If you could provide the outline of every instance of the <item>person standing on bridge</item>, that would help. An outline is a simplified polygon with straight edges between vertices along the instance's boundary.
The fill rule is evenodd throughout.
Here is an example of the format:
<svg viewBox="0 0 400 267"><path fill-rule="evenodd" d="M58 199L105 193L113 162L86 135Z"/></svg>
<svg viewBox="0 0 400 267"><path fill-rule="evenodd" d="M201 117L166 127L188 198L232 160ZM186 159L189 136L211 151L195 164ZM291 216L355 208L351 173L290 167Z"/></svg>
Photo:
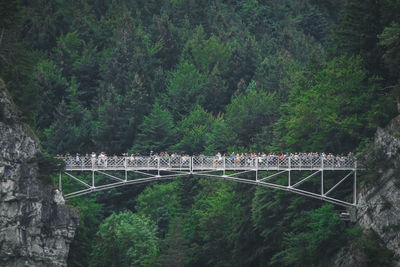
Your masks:
<svg viewBox="0 0 400 267"><path fill-rule="evenodd" d="M96 161L96 153L94 152L92 152L91 156L91 160L92 166L94 166Z"/></svg>
<svg viewBox="0 0 400 267"><path fill-rule="evenodd" d="M78 166L80 162L80 157L79 153L76 153L75 160L75 162Z"/></svg>

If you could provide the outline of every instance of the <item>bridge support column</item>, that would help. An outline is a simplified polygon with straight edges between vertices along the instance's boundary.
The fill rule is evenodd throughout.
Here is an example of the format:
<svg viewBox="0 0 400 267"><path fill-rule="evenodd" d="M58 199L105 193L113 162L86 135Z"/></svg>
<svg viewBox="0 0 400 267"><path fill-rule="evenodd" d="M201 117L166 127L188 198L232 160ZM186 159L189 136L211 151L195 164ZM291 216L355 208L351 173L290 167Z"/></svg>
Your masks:
<svg viewBox="0 0 400 267"><path fill-rule="evenodd" d="M321 161L321 168L322 166L321 171L321 196L324 196L325 192L324 194L324 159L322 156Z"/></svg>
<svg viewBox="0 0 400 267"><path fill-rule="evenodd" d="M92 171L92 187L95 187L95 178L94 180L95 175L95 171L93 169Z"/></svg>
<svg viewBox="0 0 400 267"><path fill-rule="evenodd" d="M357 171L355 168L354 173L353 189L353 202L356 206L357 202Z"/></svg>
<svg viewBox="0 0 400 267"><path fill-rule="evenodd" d="M321 196L325 195L324 194L324 171L322 168L321 173Z"/></svg>
<svg viewBox="0 0 400 267"><path fill-rule="evenodd" d="M127 170L125 168L125 183L127 180Z"/></svg>
<svg viewBox="0 0 400 267"><path fill-rule="evenodd" d="M291 187L291 157L289 157L288 162L288 168L289 166L288 171L288 187Z"/></svg>

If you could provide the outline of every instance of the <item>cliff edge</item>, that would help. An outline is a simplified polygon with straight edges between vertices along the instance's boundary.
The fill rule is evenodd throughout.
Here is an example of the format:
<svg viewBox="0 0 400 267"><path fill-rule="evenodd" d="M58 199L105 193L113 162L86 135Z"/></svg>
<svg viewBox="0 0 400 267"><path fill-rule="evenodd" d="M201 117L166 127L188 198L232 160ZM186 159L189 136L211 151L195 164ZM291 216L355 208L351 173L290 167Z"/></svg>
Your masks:
<svg viewBox="0 0 400 267"><path fill-rule="evenodd" d="M4 83L0 79L0 266L67 266L66 262L70 245L79 222L78 214L65 206L65 202L60 192L52 185L39 178L39 169L36 157L40 151L38 143L29 129L19 119L15 108L4 87Z"/></svg>
<svg viewBox="0 0 400 267"><path fill-rule="evenodd" d="M386 128L378 128L375 137L375 150L377 163L375 168L377 172L376 175L378 179L361 190L359 197L357 212L357 223L365 229L371 229L378 235L384 246L392 252L395 260L393 266L400 266L400 172L400 116L396 116Z"/></svg>

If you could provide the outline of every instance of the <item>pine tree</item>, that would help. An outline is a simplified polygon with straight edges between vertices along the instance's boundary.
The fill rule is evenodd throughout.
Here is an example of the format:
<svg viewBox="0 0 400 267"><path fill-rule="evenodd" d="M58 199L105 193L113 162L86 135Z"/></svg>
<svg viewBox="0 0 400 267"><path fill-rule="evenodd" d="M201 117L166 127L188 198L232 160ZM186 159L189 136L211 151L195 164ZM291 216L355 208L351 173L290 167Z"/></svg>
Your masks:
<svg viewBox="0 0 400 267"><path fill-rule="evenodd" d="M176 135L174 127L174 123L171 115L168 110L164 109L156 102L153 106L152 110L144 119L139 128L140 131L135 140L134 145L132 149L133 152L138 152L146 154L151 150L159 152L163 151L167 151L176 141Z"/></svg>

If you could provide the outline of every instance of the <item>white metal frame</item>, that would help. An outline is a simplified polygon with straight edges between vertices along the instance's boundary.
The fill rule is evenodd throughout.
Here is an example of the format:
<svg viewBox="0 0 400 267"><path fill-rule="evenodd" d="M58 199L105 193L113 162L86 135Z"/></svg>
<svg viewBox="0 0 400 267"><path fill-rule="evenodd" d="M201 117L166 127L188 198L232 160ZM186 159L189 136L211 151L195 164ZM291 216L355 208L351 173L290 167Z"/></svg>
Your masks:
<svg viewBox="0 0 400 267"><path fill-rule="evenodd" d="M240 158L199 156L195 157L139 157L114 157L100 161L83 158L78 161L71 157L63 159L66 164L65 175L84 185L85 189L64 195L67 199L94 192L125 185L143 183L191 175L214 178L283 190L333 203L339 205L348 207L357 206L357 163L354 158L345 157L337 158L331 158L309 157L301 158L287 157L283 159L275 156L267 157L244 157ZM353 176L353 201L349 202L328 196L341 184ZM347 171L346 175L325 192L324 175L325 171ZM321 188L319 193L307 191L299 188L299 186L318 174L321 174L320 179ZM309 171L313 173L293 184L291 178L291 171ZM91 185L72 174L76 172L92 172ZM103 185L95 185L95 174L100 174L113 181ZM272 178L287 174L287 185L281 185L271 182ZM144 176L140 178L128 179L129 171ZM106 172L109 171L124 173L124 179ZM254 173L254 178L238 177L242 174ZM59 181L59 188L62 192L62 182L63 176L60 172ZM257 177L263 172L275 172L265 177ZM225 172L231 172L228 176Z"/></svg>

